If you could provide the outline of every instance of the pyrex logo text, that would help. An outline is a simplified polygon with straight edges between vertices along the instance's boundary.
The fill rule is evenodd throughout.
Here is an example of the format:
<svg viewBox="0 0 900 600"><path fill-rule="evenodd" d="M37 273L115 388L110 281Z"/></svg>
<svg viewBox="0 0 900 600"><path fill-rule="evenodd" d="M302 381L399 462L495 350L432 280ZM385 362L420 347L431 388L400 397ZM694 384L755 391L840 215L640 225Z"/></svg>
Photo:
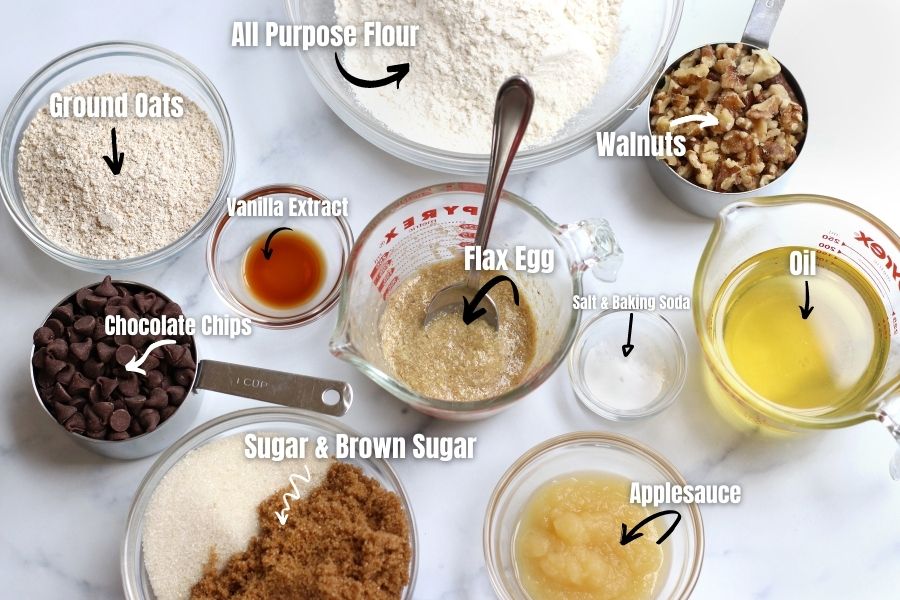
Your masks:
<svg viewBox="0 0 900 600"><path fill-rule="evenodd" d="M438 208L423 211L417 221L416 216L411 216L402 221L402 226L404 230L410 229L419 223L438 218ZM394 227L384 235L383 245L389 244L394 238L398 237L397 228ZM460 208L463 212L473 216L477 216L479 207L477 206L464 206ZM452 206L444 206L440 208L450 216L454 215L460 207L457 205Z"/></svg>
<svg viewBox="0 0 900 600"><path fill-rule="evenodd" d="M886 261L885 266L891 275L893 281L900 290L900 267L884 249L881 245L874 241L875 240L861 231L856 233L854 239L863 243L872 253L876 258Z"/></svg>

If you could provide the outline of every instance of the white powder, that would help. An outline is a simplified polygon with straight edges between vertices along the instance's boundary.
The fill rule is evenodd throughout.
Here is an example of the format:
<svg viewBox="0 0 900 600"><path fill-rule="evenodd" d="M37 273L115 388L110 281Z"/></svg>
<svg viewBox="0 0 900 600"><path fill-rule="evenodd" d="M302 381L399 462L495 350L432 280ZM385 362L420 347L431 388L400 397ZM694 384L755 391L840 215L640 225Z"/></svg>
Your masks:
<svg viewBox="0 0 900 600"><path fill-rule="evenodd" d="M540 146L553 140L566 124L591 102L601 88L618 44L618 13L621 0L335 0L337 23L357 25L361 33L363 21L420 25L415 48L363 47L361 43L344 51L345 68L355 76L368 79L383 79L387 65L410 62L410 71L397 88L395 84L373 89L353 88L360 104L395 133L419 143L459 152L488 153L490 146L494 102L500 85L508 77L519 74L529 77L536 94L536 103L525 146Z"/></svg>
<svg viewBox="0 0 900 600"><path fill-rule="evenodd" d="M628 357L624 356L621 345L610 340L602 339L589 349L585 357L584 368L584 377L585 383L592 396L607 405L623 410L635 410L643 408L657 399L670 375L666 360L660 353L660 349L655 344L637 344Z"/></svg>
<svg viewBox="0 0 900 600"><path fill-rule="evenodd" d="M222 168L222 144L215 126L201 108L184 96L184 115L178 118L139 118L134 116L134 98L139 91L154 96L183 94L151 78L105 73L60 89L63 96L118 96L127 91L129 99L129 116L125 118L53 118L46 106L39 110L24 132L17 156L18 180L26 206L39 229L55 244L78 255L107 260L140 256L162 248L180 237L202 218L216 195ZM118 150L126 154L120 175L113 175L102 156L112 157L111 130L116 127Z"/></svg>
<svg viewBox="0 0 900 600"><path fill-rule="evenodd" d="M193 585L200 579L214 547L218 557L218 568L222 567L231 555L245 550L250 539L258 533L257 507L266 498L289 485L291 474L306 476L305 466L309 467L311 482L306 484L294 478L302 498L320 484L331 464L328 460L286 460L275 462L265 459L247 459L244 455L244 440L241 434L208 443L189 453L171 468L154 491L145 514L142 536L144 563L156 597L160 600L187 600ZM308 446L307 457L312 452Z"/></svg>

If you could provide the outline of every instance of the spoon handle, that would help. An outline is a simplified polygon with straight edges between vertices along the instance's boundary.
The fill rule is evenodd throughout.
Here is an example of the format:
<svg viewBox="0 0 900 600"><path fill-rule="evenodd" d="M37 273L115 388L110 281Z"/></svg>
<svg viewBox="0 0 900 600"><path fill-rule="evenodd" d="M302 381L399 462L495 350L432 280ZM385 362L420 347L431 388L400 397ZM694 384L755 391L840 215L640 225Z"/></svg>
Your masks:
<svg viewBox="0 0 900 600"><path fill-rule="evenodd" d="M500 195L514 157L525 134L531 115L534 103L534 93L528 80L522 76L515 76L506 80L499 89L495 106L490 162L487 182L474 245L482 248L486 247ZM478 271L473 269L468 272L467 283L470 288L478 289Z"/></svg>

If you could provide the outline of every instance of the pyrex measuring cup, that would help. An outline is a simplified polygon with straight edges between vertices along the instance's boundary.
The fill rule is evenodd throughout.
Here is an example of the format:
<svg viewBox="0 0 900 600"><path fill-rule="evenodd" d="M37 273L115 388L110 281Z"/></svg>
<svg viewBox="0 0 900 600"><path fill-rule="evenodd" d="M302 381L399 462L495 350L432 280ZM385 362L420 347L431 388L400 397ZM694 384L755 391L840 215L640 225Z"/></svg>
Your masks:
<svg viewBox="0 0 900 600"><path fill-rule="evenodd" d="M872 419L882 421L900 443L900 400L896 397L900 384L900 327L897 314L900 302L900 237L876 217L847 202L822 196L791 195L755 199L734 203L720 213L699 264L693 291L695 323L708 369L707 383L711 398L728 415L737 416L742 422L765 429L788 431L844 427ZM851 266L876 292L884 310L875 324L877 335L885 335L888 345L885 364L866 384L862 400L823 411L788 410L753 391L739 378L730 364L721 341L724 314L717 314L716 296L730 275L750 258L774 248L802 247L816 250L818 261L841 261ZM830 348L837 359L836 370L841 371L840 356L845 348ZM892 470L899 476L898 466L896 458Z"/></svg>
<svg viewBox="0 0 900 600"><path fill-rule="evenodd" d="M527 299L536 320L536 352L519 384L499 396L477 401L446 401L422 396L397 379L391 371L380 347L379 322L388 298L397 285L425 265L457 256L463 247L473 243L485 188L484 184L450 183L423 188L401 198L382 210L365 228L351 252L348 269L344 277L337 324L331 342L331 350L338 357L348 361L389 392L424 413L443 418L456 419L482 418L495 413L540 385L558 366L571 346L581 314L572 308L573 295L582 293L582 274L589 268L597 279L613 282L623 257L608 223L601 219L584 220L572 225L558 225L524 199L506 192L501 196L491 232L491 248L510 248L517 246L553 249L556 269L550 274L512 274L522 295Z"/></svg>
<svg viewBox="0 0 900 600"><path fill-rule="evenodd" d="M193 426L200 407L202 389L325 414L337 417L346 413L352 403L352 389L349 383L217 361L201 359L197 338L190 336L196 356L196 369L188 394L175 412L154 430L128 439L115 441L97 439L60 429L80 446L106 457L129 460L153 455L170 446ZM29 368L35 399L46 415L56 424L56 420L40 398L34 370ZM113 280L114 284L131 285L153 293L167 301L172 301L167 295L145 284ZM62 300L58 305L74 301L74 292ZM32 346L32 356L37 348Z"/></svg>

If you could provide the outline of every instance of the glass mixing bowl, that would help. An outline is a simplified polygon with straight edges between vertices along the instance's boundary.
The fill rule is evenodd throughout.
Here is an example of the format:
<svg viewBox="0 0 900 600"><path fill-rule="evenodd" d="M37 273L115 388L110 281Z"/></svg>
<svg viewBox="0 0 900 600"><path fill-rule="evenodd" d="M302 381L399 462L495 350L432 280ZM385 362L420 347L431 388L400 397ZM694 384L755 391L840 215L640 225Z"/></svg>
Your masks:
<svg viewBox="0 0 900 600"><path fill-rule="evenodd" d="M651 91L663 69L681 17L683 0L624 0L620 12L620 40L618 53L611 64L606 82L597 92L592 103L573 118L554 140L542 146L521 149L512 167L512 172L522 172L555 162L586 149L592 144L598 131L611 131L617 128ZM391 131L382 123L371 116L356 100L351 86L341 75L335 65L333 48L316 48L299 52L301 61L313 86L337 116L360 135L380 148L410 163L441 171L462 174L482 174L487 172L488 155L454 152L412 141ZM334 0L284 0L292 24L335 24Z"/></svg>
<svg viewBox="0 0 900 600"><path fill-rule="evenodd" d="M10 104L0 124L0 194L14 222L35 245L51 257L76 269L111 274L152 267L173 257L207 232L225 205L234 175L234 144L231 121L223 100L209 79L196 67L182 58L162 48L138 42L110 41L80 47L56 58L40 69L24 84ZM150 76L179 91L204 110L218 131L222 146L221 171L216 194L202 218L179 238L167 246L145 255L117 260L105 260L77 255L51 241L35 223L24 202L17 176L17 151L22 136L36 112L47 103L50 94L67 85L108 72Z"/></svg>
<svg viewBox="0 0 900 600"><path fill-rule="evenodd" d="M529 596L519 582L514 561L514 546L517 525L525 505L537 489L554 478L577 472L600 471L617 475L642 484L672 484L685 486L684 479L671 463L651 449L624 436L595 432L576 432L550 439L529 450L510 467L498 483L488 504L483 533L483 547L489 575L495 591L501 600L528 600ZM696 503L689 505L648 507L651 513L676 507L682 515L681 521L664 543L668 553L664 569L654 591L654 597L669 600L685 600L690 596L700 574L704 551L704 537L702 519Z"/></svg>
<svg viewBox="0 0 900 600"><path fill-rule="evenodd" d="M254 432L263 432L315 439L320 436L327 438L329 447L334 448L336 434L360 435L332 419L296 409L284 408L254 408L223 415L189 432L158 458L139 486L130 510L121 555L121 569L125 599L130 600L156 600L143 560L142 537L145 512L155 489L167 472L189 452L213 440ZM344 461L360 468L366 476L374 478L386 489L397 494L409 519L411 553L410 582L404 592L403 599L413 599L417 570L417 534L414 517L407 493L391 466L382 459L352 459Z"/></svg>

